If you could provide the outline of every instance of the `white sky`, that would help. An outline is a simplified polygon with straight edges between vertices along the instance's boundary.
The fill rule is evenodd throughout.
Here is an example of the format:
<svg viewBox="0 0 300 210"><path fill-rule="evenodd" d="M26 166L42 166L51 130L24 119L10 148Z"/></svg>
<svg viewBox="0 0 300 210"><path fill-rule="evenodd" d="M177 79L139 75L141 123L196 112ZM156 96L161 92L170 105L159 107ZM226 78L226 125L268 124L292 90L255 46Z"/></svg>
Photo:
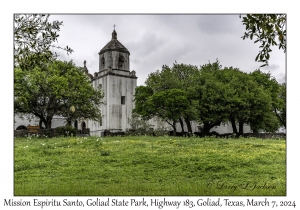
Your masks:
<svg viewBox="0 0 300 210"><path fill-rule="evenodd" d="M83 66L83 61L87 60L87 67L92 74L99 70L99 62L98 53L111 39L114 23L116 28L118 39L130 52L130 70L136 70L138 78L138 85L143 85L149 73L157 70L161 70L162 65L165 64L172 66L174 62L195 65L202 65L209 62L214 62L218 58L222 66L232 66L238 68L243 71L250 72L260 67L263 63L255 62L255 58L259 51L259 43L254 44L254 40L246 39L241 38L245 31L245 27L242 23L238 13L234 14L228 15L191 14L159 15L90 15L77 14L79 15L51 15L51 20L56 20L63 21L57 45L71 47L74 51L71 55L67 55L62 50L58 51L61 60L73 60L76 65ZM269 72L281 83L285 81L286 65L286 57L283 51L274 46L270 56L269 66L261 68L262 71Z"/></svg>

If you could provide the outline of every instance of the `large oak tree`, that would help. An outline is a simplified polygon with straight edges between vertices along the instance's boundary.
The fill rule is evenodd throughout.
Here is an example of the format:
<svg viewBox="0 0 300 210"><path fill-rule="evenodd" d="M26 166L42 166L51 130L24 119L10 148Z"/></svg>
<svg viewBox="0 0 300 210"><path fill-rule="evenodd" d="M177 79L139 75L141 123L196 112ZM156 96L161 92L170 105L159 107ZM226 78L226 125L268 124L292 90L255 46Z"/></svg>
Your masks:
<svg viewBox="0 0 300 210"><path fill-rule="evenodd" d="M26 70L16 67L14 70L14 110L15 114L23 116L26 115L33 115L39 118L46 128L51 128L51 123L54 116L60 116L64 117L68 120L76 119L81 117L91 119L98 121L101 117L99 106L102 102L103 95L100 89L94 89L89 78L85 73L82 68L75 66L73 62L54 61L50 63L46 64L41 67L36 67Z"/></svg>

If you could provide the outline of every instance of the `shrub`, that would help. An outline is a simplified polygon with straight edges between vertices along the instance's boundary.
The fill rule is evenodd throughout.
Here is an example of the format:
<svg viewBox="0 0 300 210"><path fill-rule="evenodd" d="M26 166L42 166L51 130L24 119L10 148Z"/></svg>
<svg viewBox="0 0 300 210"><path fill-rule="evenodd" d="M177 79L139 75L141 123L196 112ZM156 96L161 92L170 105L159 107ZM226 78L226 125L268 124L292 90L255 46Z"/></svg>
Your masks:
<svg viewBox="0 0 300 210"><path fill-rule="evenodd" d="M51 138L56 136L58 135L55 129L51 128L47 129L40 129L38 133L39 137L47 137Z"/></svg>
<svg viewBox="0 0 300 210"><path fill-rule="evenodd" d="M59 134L57 135L63 135L64 137L71 136L76 136L77 134L77 130L71 126L63 126L55 128L57 133Z"/></svg>

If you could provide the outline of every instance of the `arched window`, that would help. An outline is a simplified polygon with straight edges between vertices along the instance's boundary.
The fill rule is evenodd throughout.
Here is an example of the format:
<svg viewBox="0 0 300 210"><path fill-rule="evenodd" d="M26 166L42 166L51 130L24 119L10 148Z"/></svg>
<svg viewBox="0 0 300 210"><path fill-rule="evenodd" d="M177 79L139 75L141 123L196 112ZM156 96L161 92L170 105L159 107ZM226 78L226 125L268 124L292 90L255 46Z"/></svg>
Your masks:
<svg viewBox="0 0 300 210"><path fill-rule="evenodd" d="M23 125L21 125L17 127L16 130L27 130L27 127Z"/></svg>
<svg viewBox="0 0 300 210"><path fill-rule="evenodd" d="M124 57L122 55L119 57L118 64L119 69L123 68L124 64Z"/></svg>

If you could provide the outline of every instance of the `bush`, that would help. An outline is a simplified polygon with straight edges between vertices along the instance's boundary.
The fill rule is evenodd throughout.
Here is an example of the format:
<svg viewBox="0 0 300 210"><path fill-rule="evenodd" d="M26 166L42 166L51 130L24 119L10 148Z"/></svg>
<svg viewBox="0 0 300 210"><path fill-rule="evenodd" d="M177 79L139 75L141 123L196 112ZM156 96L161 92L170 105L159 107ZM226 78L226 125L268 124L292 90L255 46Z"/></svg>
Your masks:
<svg viewBox="0 0 300 210"><path fill-rule="evenodd" d="M47 129L40 129L38 133L39 137L48 137L50 138L58 136L57 132L56 131L54 128L51 128Z"/></svg>
<svg viewBox="0 0 300 210"><path fill-rule="evenodd" d="M25 129L21 130L14 130L14 137L27 137L28 135L28 131Z"/></svg>
<svg viewBox="0 0 300 210"><path fill-rule="evenodd" d="M71 126L63 126L55 128L57 133L59 134L57 135L63 135L64 137L71 136L76 136L77 134L77 130Z"/></svg>
<svg viewBox="0 0 300 210"><path fill-rule="evenodd" d="M126 136L164 136L168 134L168 131L167 131L163 129L157 129L153 130L149 129L147 130L143 128L139 128L135 130L131 129L127 131L126 132Z"/></svg>

